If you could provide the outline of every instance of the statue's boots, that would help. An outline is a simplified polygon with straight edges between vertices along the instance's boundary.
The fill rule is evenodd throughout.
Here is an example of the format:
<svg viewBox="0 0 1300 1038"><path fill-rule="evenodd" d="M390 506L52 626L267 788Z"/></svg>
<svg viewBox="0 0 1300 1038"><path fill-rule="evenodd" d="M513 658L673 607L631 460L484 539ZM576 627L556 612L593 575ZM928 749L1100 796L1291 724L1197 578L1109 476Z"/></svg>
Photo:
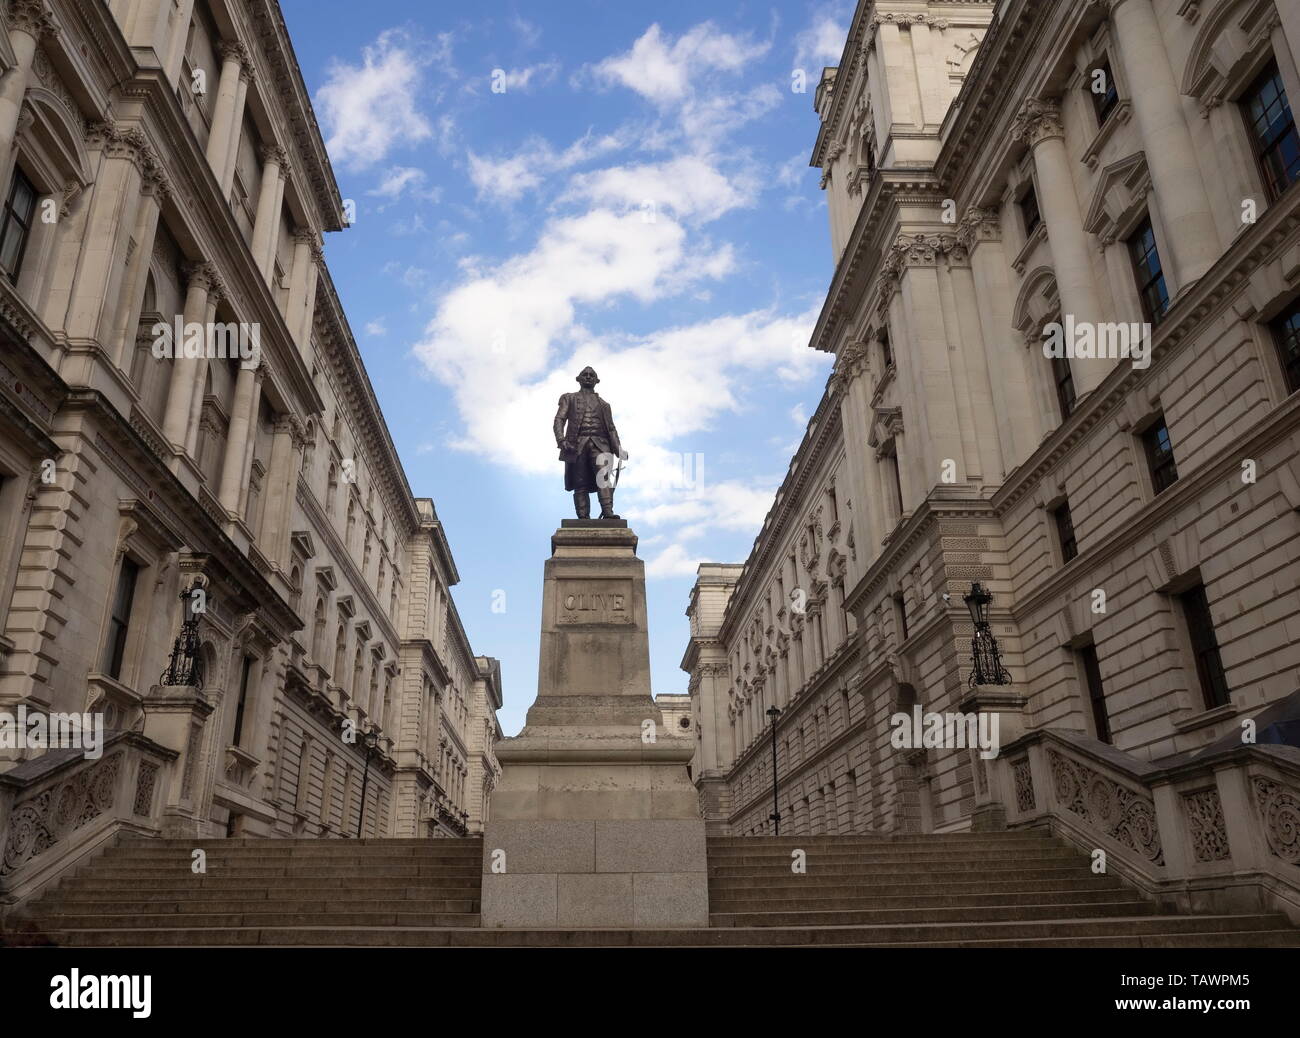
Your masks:
<svg viewBox="0 0 1300 1038"><path fill-rule="evenodd" d="M617 519L621 518L613 512L613 500L614 492L612 488L601 488L597 490L598 497L601 507L600 519Z"/></svg>
<svg viewBox="0 0 1300 1038"><path fill-rule="evenodd" d="M575 491L573 495L577 519L586 519L590 518L590 496L589 492L583 491Z"/></svg>

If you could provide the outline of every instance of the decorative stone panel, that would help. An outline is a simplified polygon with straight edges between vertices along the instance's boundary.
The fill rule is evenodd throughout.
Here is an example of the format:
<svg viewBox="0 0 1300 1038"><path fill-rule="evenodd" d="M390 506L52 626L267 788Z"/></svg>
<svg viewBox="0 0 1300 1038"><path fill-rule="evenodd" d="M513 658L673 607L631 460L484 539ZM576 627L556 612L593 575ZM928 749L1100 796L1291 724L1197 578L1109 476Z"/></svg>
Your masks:
<svg viewBox="0 0 1300 1038"><path fill-rule="evenodd" d="M1300 865L1300 797L1296 792L1267 779L1254 777L1252 786L1268 846L1271 854L1292 865Z"/></svg>
<svg viewBox="0 0 1300 1038"><path fill-rule="evenodd" d="M1228 838L1220 797L1215 788L1182 795L1182 800L1189 834L1191 838L1194 858L1199 862L1212 862L1230 859L1230 852Z"/></svg>
<svg viewBox="0 0 1300 1038"><path fill-rule="evenodd" d="M112 808L117 779L123 755L118 752L77 773L55 787L43 790L31 799L16 805L9 819L6 838L0 862L0 876L11 874L28 861Z"/></svg>
<svg viewBox="0 0 1300 1038"><path fill-rule="evenodd" d="M1048 754L1055 795L1062 806L1100 832L1137 852L1153 864L1162 866L1164 861L1153 801L1077 761L1068 758L1050 749Z"/></svg>
<svg viewBox="0 0 1300 1038"><path fill-rule="evenodd" d="M1028 813L1034 811L1036 806L1036 800L1030 763L1028 757L1023 757L1013 763L1012 767L1014 782L1017 808L1020 813Z"/></svg>

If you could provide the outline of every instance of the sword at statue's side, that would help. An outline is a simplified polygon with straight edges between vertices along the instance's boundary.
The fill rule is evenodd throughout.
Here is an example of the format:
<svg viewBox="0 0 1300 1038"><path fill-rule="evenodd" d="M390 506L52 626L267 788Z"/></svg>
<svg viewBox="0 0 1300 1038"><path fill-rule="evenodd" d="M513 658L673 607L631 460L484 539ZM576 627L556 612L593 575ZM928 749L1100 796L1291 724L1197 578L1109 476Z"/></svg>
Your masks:
<svg viewBox="0 0 1300 1038"><path fill-rule="evenodd" d="M623 451L615 458L617 463L614 472L613 481L611 487L612 490L617 489L623 463L627 458L627 452Z"/></svg>

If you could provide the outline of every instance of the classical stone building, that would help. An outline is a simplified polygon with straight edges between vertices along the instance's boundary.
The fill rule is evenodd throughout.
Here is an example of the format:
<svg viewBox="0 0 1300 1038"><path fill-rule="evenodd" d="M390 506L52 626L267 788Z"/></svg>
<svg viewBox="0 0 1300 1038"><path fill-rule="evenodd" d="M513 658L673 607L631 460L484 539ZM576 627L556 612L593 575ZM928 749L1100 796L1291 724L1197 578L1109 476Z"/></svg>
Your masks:
<svg viewBox="0 0 1300 1038"><path fill-rule="evenodd" d="M500 667L472 650L449 593L459 575L432 500L413 497L321 254L321 233L345 227L344 208L276 0L8 0L0 9L0 181L5 185L0 240L0 710L102 713L111 732L98 760L70 750L0 749L0 892L8 901L34 890L121 831L178 835L433 836L481 831L494 778ZM164 326L195 349L168 356Z"/></svg>
<svg viewBox="0 0 1300 1038"><path fill-rule="evenodd" d="M688 609L693 637L684 659L700 735L695 774L712 832L746 835L771 831L770 710L776 707L783 832L831 833L1044 825L1082 847L1106 849L1113 869L1148 891L1190 904L1265 901L1300 917L1300 753L1286 724L1300 683L1300 144L1288 100L1300 97L1300 5L1277 0L1004 0L1000 3L863 0L856 9L839 67L825 70L814 102L821 122L812 158L827 193L836 270L810 346L836 355L834 374L745 565L703 565ZM960 746L894 746L890 718L918 707L925 713L996 713L1001 751L990 761ZM972 682L972 617L962 601L976 581L993 593L990 622L1009 682Z"/></svg>

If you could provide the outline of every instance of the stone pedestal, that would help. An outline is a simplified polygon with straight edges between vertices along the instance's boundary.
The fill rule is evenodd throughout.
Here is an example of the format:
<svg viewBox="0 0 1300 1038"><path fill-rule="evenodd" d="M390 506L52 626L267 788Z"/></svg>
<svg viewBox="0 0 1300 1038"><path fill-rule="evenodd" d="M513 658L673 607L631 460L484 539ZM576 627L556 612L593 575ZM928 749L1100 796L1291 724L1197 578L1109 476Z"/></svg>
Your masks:
<svg viewBox="0 0 1300 1038"><path fill-rule="evenodd" d="M545 565L538 692L521 734L496 744L503 773L492 795L484 845L482 921L488 927L598 928L707 926L708 918L704 825L687 769L695 744L668 731L651 695L643 562L635 556L637 537L622 520L567 520L552 538L552 556Z"/></svg>

